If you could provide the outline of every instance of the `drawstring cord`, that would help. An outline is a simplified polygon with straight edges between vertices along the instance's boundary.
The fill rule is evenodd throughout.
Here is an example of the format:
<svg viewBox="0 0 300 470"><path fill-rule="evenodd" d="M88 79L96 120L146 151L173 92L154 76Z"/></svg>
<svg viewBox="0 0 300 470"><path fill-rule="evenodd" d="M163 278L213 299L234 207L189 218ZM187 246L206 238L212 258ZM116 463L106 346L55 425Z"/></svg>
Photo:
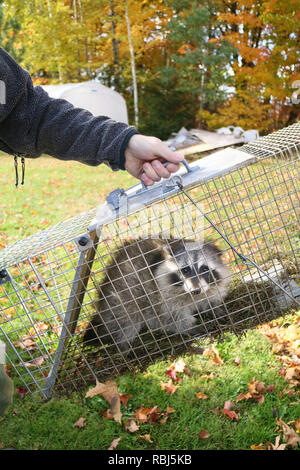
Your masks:
<svg viewBox="0 0 300 470"><path fill-rule="evenodd" d="M14 159L15 175L15 185L17 188L19 183L18 166L18 155L14 155ZM21 185L24 185L25 173L25 159L22 155L21 159L22 169L22 176Z"/></svg>

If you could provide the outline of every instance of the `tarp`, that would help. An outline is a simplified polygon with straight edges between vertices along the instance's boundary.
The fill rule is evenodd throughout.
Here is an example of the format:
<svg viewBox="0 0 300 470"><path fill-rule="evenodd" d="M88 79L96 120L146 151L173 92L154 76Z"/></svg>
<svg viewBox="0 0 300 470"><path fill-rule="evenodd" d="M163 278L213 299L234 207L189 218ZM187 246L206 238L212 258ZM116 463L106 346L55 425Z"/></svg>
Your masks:
<svg viewBox="0 0 300 470"><path fill-rule="evenodd" d="M71 83L55 85L46 85L41 87L48 93L50 97L65 99L77 107L85 109L89 111L95 116L107 116L117 121L128 124L128 118L126 102L120 94L113 90L105 86L96 80L79 83Z"/></svg>

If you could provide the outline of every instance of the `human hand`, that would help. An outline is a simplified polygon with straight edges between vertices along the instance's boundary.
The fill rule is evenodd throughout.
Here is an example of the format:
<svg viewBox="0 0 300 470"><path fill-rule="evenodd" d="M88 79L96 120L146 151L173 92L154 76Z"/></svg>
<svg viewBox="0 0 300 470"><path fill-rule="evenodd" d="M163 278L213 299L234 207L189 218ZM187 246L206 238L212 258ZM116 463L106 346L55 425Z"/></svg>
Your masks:
<svg viewBox="0 0 300 470"><path fill-rule="evenodd" d="M174 164L183 160L184 156L178 153L172 151L158 138L150 136L146 136L139 134L134 134L129 141L125 153L125 169L132 175L137 178L142 180L145 185L149 186L160 180L162 178L170 178L171 173L175 173L178 169L178 165ZM165 168L163 165L166 161L170 162Z"/></svg>

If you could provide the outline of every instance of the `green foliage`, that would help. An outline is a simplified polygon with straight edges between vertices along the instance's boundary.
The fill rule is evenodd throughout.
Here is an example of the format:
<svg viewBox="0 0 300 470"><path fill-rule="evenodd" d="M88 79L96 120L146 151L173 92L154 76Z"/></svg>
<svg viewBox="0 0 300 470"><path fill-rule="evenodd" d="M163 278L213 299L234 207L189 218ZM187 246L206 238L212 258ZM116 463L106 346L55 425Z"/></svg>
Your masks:
<svg viewBox="0 0 300 470"><path fill-rule="evenodd" d="M21 26L17 18L13 17L7 18L4 11L5 5L4 5L4 0L0 0L0 45L11 55L18 61L21 61L25 49L24 46L21 46L20 42L16 41L16 37L21 30Z"/></svg>

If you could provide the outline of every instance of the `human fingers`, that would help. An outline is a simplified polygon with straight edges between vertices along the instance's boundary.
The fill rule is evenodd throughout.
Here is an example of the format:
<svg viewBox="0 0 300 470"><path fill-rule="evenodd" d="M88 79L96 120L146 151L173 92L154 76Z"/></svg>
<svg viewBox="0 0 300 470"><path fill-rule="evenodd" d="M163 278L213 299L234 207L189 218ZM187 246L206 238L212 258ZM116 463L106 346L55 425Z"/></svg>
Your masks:
<svg viewBox="0 0 300 470"><path fill-rule="evenodd" d="M143 173L140 178L143 183L147 186L150 186L154 184L154 181L150 178L144 173Z"/></svg>
<svg viewBox="0 0 300 470"><path fill-rule="evenodd" d="M145 174L152 180L156 182L160 181L160 180L162 176L159 175L156 169L152 165L153 162L148 162L143 164L143 169ZM169 172L163 167L165 171L169 174Z"/></svg>
<svg viewBox="0 0 300 470"><path fill-rule="evenodd" d="M158 138L154 151L155 155L159 156L165 160L170 162L175 163L182 161L185 157L181 154L173 151L166 145L161 141Z"/></svg>
<svg viewBox="0 0 300 470"><path fill-rule="evenodd" d="M174 173L178 171L179 167L179 166L173 163L168 164L166 165L166 169L171 173Z"/></svg>

